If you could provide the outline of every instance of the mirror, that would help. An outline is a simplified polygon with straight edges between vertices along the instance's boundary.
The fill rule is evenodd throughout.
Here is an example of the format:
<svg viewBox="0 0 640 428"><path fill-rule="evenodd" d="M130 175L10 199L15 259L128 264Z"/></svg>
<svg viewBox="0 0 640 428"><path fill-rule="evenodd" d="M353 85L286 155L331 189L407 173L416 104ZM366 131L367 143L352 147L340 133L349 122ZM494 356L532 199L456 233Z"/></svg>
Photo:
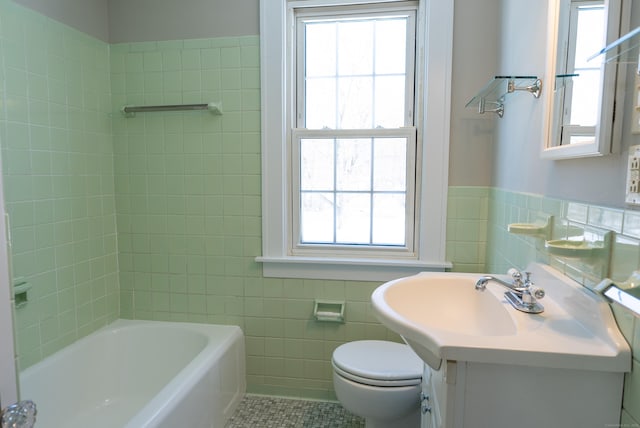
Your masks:
<svg viewBox="0 0 640 428"><path fill-rule="evenodd" d="M545 143L542 153L542 158L559 159L604 155L615 152L620 142L624 86L624 68L613 62L605 62L603 55L588 59L608 43L618 38L628 27L629 11L623 12L622 0L549 0L549 29L547 53L547 80L550 90L546 91Z"/></svg>

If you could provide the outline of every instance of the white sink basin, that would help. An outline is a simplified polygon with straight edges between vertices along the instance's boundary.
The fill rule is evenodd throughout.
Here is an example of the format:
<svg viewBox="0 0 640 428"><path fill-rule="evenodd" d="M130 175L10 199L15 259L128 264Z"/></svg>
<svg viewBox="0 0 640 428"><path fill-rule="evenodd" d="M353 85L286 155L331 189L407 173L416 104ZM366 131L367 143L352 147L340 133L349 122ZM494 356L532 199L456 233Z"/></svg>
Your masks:
<svg viewBox="0 0 640 428"><path fill-rule="evenodd" d="M575 368L604 371L629 371L631 358L629 347L618 329L608 304L599 296L545 265L533 264L527 270L532 271L532 280L546 291L546 296L541 302L546 310L540 314L528 314L515 310L503 296L506 289L493 281L489 282L485 292L474 290L475 282L482 274L446 273L424 273L388 282L377 288L372 295L373 308L381 322L401 336L427 364L437 370L442 360L451 360L509 364L556 368Z"/></svg>
<svg viewBox="0 0 640 428"><path fill-rule="evenodd" d="M480 292L475 290L473 284L474 279L453 274L436 275L420 275L411 277L395 282L393 286L387 287L384 297L386 304L396 312L409 319L434 331L445 333L451 333L474 336L499 336L516 334L517 330L514 320L509 313L509 309L501 300L501 294L496 295L491 292Z"/></svg>

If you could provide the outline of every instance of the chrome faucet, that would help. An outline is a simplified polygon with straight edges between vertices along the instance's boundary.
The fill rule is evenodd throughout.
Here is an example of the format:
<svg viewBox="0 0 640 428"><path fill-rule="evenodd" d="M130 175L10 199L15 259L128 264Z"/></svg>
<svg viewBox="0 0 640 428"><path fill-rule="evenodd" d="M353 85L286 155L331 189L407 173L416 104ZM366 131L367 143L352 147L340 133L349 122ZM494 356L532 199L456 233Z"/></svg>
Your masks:
<svg viewBox="0 0 640 428"><path fill-rule="evenodd" d="M34 424L35 424L37 411L36 406L31 400L24 400L11 405L0 411L1 428L33 428Z"/></svg>
<svg viewBox="0 0 640 428"><path fill-rule="evenodd" d="M526 277L523 282L522 273L517 270L512 268L508 272L511 276L512 282L505 281L495 276L487 275L480 277L475 284L475 289L479 291L485 291L488 281L494 281L508 289L509 291L505 292L505 297L514 308L523 312L536 314L543 312L544 308L541 304L537 302L537 299L541 299L545 296L545 292L542 288L535 286L531 278L531 272L525 272Z"/></svg>

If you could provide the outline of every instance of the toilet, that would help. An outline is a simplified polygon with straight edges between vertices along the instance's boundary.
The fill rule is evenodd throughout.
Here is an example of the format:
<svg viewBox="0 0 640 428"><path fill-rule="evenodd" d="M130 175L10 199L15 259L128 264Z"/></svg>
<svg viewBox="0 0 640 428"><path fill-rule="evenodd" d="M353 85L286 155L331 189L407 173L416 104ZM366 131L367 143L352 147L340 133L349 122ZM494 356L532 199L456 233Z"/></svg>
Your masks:
<svg viewBox="0 0 640 428"><path fill-rule="evenodd" d="M370 340L347 342L334 350L332 359L333 371L333 382L336 395L343 407L353 413L365 418L365 428L420 428L420 397L423 362L407 345L386 341Z"/></svg>

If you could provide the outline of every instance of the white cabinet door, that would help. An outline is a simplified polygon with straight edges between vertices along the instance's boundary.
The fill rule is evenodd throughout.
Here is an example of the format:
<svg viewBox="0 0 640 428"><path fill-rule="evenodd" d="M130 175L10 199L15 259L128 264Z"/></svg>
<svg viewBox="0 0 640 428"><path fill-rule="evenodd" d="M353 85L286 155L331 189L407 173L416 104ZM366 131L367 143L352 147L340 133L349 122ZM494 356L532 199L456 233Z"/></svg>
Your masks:
<svg viewBox="0 0 640 428"><path fill-rule="evenodd" d="M431 401L432 395L431 370L429 366L425 364L423 374L422 381L421 404L421 428L436 428L434 417L434 414Z"/></svg>
<svg viewBox="0 0 640 428"><path fill-rule="evenodd" d="M459 410L463 408L464 396L464 383L465 365L452 361L443 361L439 369L435 370L425 364L425 370L423 376L423 394L428 396L428 412L423 405L422 424L422 428L464 428L463 417ZM459 384L462 388L458 388Z"/></svg>

